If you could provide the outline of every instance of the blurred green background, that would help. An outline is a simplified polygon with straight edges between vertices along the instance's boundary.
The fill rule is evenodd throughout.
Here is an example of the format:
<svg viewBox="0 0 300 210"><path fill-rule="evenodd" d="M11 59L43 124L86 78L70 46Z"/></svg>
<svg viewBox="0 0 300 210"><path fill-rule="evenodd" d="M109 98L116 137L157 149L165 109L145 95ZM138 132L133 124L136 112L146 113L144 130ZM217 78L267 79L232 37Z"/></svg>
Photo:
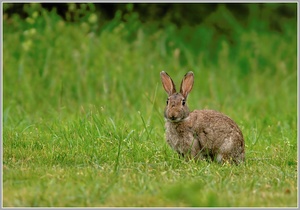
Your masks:
<svg viewBox="0 0 300 210"><path fill-rule="evenodd" d="M227 97L217 87L229 88L228 94L238 94L248 98L254 92L262 95L266 85L270 88L281 83L288 82L291 87L286 93L296 94L296 52L297 48L296 31L296 3L201 3L193 4L187 3L175 4L136 3L132 4L112 3L55 3L6 3L3 4L4 102L5 107L24 100L35 102L22 104L27 111L33 114L38 110L43 110L44 105L50 110L63 107L67 110L86 104L101 104L101 101L111 99L120 86L120 103L123 107L130 102L137 110L144 105L144 100L138 100L133 92L139 90L140 94L154 91L159 80L157 75L163 69L178 80L186 71L192 70L196 72L196 87L203 89L201 98L198 93L194 93L194 98L212 101L208 94L218 101L211 108L220 109L218 98ZM24 94L17 94L14 88L9 86L17 83ZM275 74L278 75L269 86L267 79ZM269 102L275 99L266 93L261 97L270 98ZM218 84L214 77L221 79L222 83ZM293 82L285 81L292 76ZM255 87L250 88L256 78ZM204 90L210 86L210 93ZM116 79L122 73L124 77ZM132 81L136 86L129 85ZM229 84L222 84L227 80ZM118 105L115 110L118 114Z"/></svg>

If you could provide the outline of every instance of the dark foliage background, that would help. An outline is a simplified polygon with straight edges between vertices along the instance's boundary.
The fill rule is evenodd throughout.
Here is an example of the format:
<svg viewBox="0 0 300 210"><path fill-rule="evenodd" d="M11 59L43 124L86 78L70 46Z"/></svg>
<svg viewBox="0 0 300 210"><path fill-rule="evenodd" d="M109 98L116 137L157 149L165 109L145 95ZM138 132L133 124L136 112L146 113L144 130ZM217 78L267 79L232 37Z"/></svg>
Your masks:
<svg viewBox="0 0 300 210"><path fill-rule="evenodd" d="M126 16L129 13L136 13L142 23L155 22L161 26L163 26L171 22L172 23L179 27L187 25L191 26L209 22L210 15L217 11L220 6L224 6L242 25L246 27L250 24L250 20L253 18L264 20L269 22L268 28L277 31L282 31L284 26L284 20L296 18L297 10L296 3L254 3L256 4L250 3L87 3L41 3L41 7L50 11L54 10L67 21L77 21L79 16L82 19L85 14L78 16L76 10L80 10L85 7L92 11L96 11L101 17L100 23L104 23L113 19L118 11L122 14L122 19L126 20ZM16 14L20 15L22 18L26 18L29 14L26 8L27 3L6 3L4 6L4 13L9 16ZM222 31L222 25L216 22L212 25L221 31Z"/></svg>

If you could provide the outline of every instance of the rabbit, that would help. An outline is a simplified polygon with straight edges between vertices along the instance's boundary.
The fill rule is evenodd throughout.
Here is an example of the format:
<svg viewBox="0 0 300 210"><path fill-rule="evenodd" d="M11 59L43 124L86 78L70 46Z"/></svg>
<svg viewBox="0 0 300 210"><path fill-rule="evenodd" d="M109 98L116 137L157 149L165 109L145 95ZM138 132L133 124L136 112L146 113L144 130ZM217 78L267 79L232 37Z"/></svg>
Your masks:
<svg viewBox="0 0 300 210"><path fill-rule="evenodd" d="M165 125L165 134L167 143L181 156L187 159L216 161L217 162L223 164L227 162L236 164L237 165L245 161L245 145L243 135L237 124L229 117L219 112L212 110L195 110L190 113L187 103L187 97L193 87L194 81L194 73L191 71L186 73L181 83L180 92L176 91L174 83L170 76L166 72L162 71L160 74L163 86L168 95L166 106L164 111Z"/></svg>

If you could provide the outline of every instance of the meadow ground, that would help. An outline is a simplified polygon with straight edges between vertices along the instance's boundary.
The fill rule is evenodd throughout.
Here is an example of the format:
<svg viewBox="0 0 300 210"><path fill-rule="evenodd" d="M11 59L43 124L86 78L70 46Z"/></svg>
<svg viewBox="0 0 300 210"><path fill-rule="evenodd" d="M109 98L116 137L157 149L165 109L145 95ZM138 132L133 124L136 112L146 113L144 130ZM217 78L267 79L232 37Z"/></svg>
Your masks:
<svg viewBox="0 0 300 210"><path fill-rule="evenodd" d="M212 28L203 26L178 28L171 24L164 28L145 26L133 16L125 23L117 17L100 30L95 23L95 15L79 23L68 23L52 12L41 10L25 20L16 17L4 19L3 24L3 148L3 207L33 206L44 207L66 207L70 206L93 207L149 207L153 206L224 207L297 207L297 183L297 37L296 20L286 21L284 31L276 32L263 28L263 21L253 20L254 24L245 28L238 25L233 18L224 11L220 11L215 18L232 24L234 43L230 43L226 37L215 37ZM235 120L244 134L246 145L246 163L239 166L206 162L186 162L178 158L165 142L163 112L166 96L161 84L159 72L163 70L167 71L178 84L185 73L191 70L195 73L195 84L188 101L191 110L206 108L219 110Z"/></svg>

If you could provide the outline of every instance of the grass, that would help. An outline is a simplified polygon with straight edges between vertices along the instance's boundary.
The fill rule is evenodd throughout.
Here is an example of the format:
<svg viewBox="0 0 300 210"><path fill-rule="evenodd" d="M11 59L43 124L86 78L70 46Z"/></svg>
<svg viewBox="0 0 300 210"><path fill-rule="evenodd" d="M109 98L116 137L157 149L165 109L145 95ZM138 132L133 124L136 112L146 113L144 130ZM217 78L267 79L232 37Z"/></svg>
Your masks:
<svg viewBox="0 0 300 210"><path fill-rule="evenodd" d="M174 206L193 207L292 207L298 206L297 197L297 57L296 20L286 23L285 31L278 33L252 26L248 28L232 28L236 42L232 46L226 38L208 38L215 32L207 26L176 28L171 24L163 29L143 25L133 16L128 23L119 20L118 16L99 31L93 21L86 20L75 24L64 21L53 12L40 11L32 15L32 19L23 20L16 17L4 19L3 24L3 197L3 207L75 207L149 207L153 206L166 207ZM178 84L186 71L193 70L195 74L195 86L189 97L190 109L210 108L221 111L232 117L242 129L246 144L246 163L239 166L223 165L206 162L184 162L165 143L163 112L166 96L160 82L159 73L162 69L167 71ZM228 15L223 18L229 22L235 21ZM206 37L207 43L203 43L198 37ZM215 16L222 19L222 12Z"/></svg>

